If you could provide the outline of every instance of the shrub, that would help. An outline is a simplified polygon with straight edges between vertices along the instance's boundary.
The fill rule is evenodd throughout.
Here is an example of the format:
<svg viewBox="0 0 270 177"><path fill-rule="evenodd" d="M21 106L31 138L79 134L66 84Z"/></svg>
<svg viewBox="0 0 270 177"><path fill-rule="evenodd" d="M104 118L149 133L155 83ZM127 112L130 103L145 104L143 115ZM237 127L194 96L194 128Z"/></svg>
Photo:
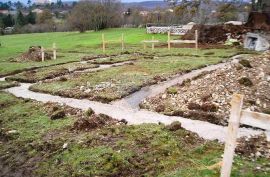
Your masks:
<svg viewBox="0 0 270 177"><path fill-rule="evenodd" d="M167 93L170 94L177 94L178 92L177 88L175 87L171 87L167 89Z"/></svg>

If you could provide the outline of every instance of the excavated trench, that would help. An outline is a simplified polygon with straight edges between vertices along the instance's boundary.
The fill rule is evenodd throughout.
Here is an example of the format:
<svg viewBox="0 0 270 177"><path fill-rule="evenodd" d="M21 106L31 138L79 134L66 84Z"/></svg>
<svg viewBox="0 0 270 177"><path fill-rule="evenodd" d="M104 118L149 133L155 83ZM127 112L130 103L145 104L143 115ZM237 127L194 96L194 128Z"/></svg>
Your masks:
<svg viewBox="0 0 270 177"><path fill-rule="evenodd" d="M30 91L29 88L32 84L21 83L20 86L10 88L4 90L18 97L26 98L31 99L45 103L48 102L53 102L62 103L72 107L81 109L86 110L90 107L97 113L102 113L112 117L119 120L123 119L127 120L129 124L156 123L160 123L169 124L175 121L180 121L183 128L196 133L201 137L205 139L212 140L217 140L221 142L224 142L226 138L227 127L225 127L201 121L188 119L181 117L172 116L168 116L144 110L139 110L139 104L143 99L147 97L154 96L165 91L169 87L176 84L181 82L186 79L192 78L206 71L211 71L223 67L230 62L226 63L222 63L215 65L208 66L204 68L192 71L192 72L183 75L179 75L168 81L163 82L159 84L150 86L143 88L139 91L134 93L127 97L117 101L115 101L110 104L106 104L98 102L82 99L66 98L58 96ZM265 132L261 130L256 130L249 128L240 128L239 132L238 137L258 135ZM89 72L107 68L124 64L128 62L119 63L110 65L101 65L102 67L90 69L81 72ZM231 62L234 62L237 57L233 57ZM268 132L268 141L270 136ZM4 80L1 77L0 80Z"/></svg>

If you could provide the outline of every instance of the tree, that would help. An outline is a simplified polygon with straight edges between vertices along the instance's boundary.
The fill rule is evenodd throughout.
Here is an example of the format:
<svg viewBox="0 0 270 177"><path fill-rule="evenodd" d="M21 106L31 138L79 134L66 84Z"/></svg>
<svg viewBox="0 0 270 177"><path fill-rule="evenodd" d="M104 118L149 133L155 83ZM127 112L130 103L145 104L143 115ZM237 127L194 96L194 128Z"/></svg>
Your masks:
<svg viewBox="0 0 270 177"><path fill-rule="evenodd" d="M45 23L52 22L52 17L53 17L50 11L46 9L47 10L45 10L40 14L38 15L37 19L37 23L41 24Z"/></svg>
<svg viewBox="0 0 270 177"><path fill-rule="evenodd" d="M17 10L21 10L23 8L23 4L19 1L15 2L14 4Z"/></svg>
<svg viewBox="0 0 270 177"><path fill-rule="evenodd" d="M30 8L32 2L30 1L32 0L28 0L27 3L27 4Z"/></svg>
<svg viewBox="0 0 270 177"><path fill-rule="evenodd" d="M16 25L21 26L22 26L26 25L26 21L24 16L21 11L18 11L18 13L16 19Z"/></svg>
<svg viewBox="0 0 270 177"><path fill-rule="evenodd" d="M223 4L222 4L218 7L217 12L217 17L221 22L225 22L233 20L237 20L237 10L238 10L234 4L230 3L225 3Z"/></svg>
<svg viewBox="0 0 270 177"><path fill-rule="evenodd" d="M83 32L90 29L97 30L98 30L109 27L116 27L120 25L121 23L121 18L119 18L120 14L118 13L120 12L118 3L116 1L112 0L105 0L101 1L84 1L78 2L78 4L74 7L68 20L72 28L75 29L80 30L78 31Z"/></svg>
<svg viewBox="0 0 270 177"><path fill-rule="evenodd" d="M3 17L2 22L3 20L4 27L10 27L14 26L15 22L14 24L14 19L13 18L9 13L8 15Z"/></svg>
<svg viewBox="0 0 270 177"><path fill-rule="evenodd" d="M27 16L26 15L26 20L28 24L35 24L36 22L36 14L34 13L30 10Z"/></svg>
<svg viewBox="0 0 270 177"><path fill-rule="evenodd" d="M58 8L62 8L63 6L63 2L61 0L57 0L56 4Z"/></svg>

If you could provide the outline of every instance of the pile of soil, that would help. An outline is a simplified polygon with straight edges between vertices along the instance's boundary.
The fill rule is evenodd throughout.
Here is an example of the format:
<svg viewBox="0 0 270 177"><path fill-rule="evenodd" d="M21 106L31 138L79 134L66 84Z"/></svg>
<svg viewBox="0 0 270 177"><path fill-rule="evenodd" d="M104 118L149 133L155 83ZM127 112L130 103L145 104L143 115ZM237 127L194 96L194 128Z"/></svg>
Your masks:
<svg viewBox="0 0 270 177"><path fill-rule="evenodd" d="M255 30L260 30L269 31L270 29L270 18L268 14L267 13L251 12L249 15L249 17L247 23L246 22L245 26L251 28Z"/></svg>
<svg viewBox="0 0 270 177"><path fill-rule="evenodd" d="M229 34L233 39L238 39L241 43L243 40L243 35L250 31L251 30L243 25L233 25L229 24L227 25L196 25L183 36L182 39L187 40L194 40L195 29L196 30L198 30L199 42L200 43L207 44L211 44L224 43L227 39Z"/></svg>
<svg viewBox="0 0 270 177"><path fill-rule="evenodd" d="M43 107L44 110L47 114L52 120L56 119L60 119L65 117L66 116L72 116L78 118L82 117L83 113L83 111L79 109L74 108L69 106L56 103L50 102L48 102L43 105L44 109Z"/></svg>
<svg viewBox="0 0 270 177"><path fill-rule="evenodd" d="M98 114L98 115L93 112L90 116L86 116L79 119L75 122L72 128L72 130L79 131L90 131L98 128L102 128L108 126L114 125L116 124L125 123L125 124L127 123L123 121L119 121L108 116L103 114Z"/></svg>
<svg viewBox="0 0 270 177"><path fill-rule="evenodd" d="M247 59L243 58L238 61L228 65L224 68L214 71L202 74L202 75L191 80L187 80L181 84L170 88L164 93L145 100L140 104L141 108L147 109L169 115L186 117L192 119L206 121L220 125L227 125L231 108L230 103L233 93L239 93L244 95L244 102L243 109L270 114L270 53L265 53L265 54Z"/></svg>
<svg viewBox="0 0 270 177"><path fill-rule="evenodd" d="M27 52L23 53L19 58L20 61L42 61L42 57L41 46L30 46ZM46 52L44 52L44 60L51 60L52 58L52 54L50 54Z"/></svg>
<svg viewBox="0 0 270 177"><path fill-rule="evenodd" d="M236 153L242 156L245 156L250 158L254 158L265 157L270 159L270 142L268 142L265 135L256 135L258 136L254 136L247 138L248 137L243 137L238 140L237 141Z"/></svg>

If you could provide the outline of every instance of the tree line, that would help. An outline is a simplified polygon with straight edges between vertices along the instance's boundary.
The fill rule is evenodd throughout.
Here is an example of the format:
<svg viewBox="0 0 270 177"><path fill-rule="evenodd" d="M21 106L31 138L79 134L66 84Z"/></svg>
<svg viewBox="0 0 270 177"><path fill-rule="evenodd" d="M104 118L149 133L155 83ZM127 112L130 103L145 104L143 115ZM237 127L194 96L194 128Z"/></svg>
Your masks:
<svg viewBox="0 0 270 177"><path fill-rule="evenodd" d="M133 27L144 26L148 23L163 24L167 25L174 24L185 24L192 21L199 24L212 23L220 23L233 20L239 20L244 21L252 7L250 4L242 0L225 0L221 1L201 0L170 0L170 6L168 7L157 8L152 10L146 10L140 7L133 7L125 8L119 0L85 0L74 3L69 7L67 7L59 0L55 3L38 6L34 4L31 4L31 0L29 0L27 8L19 3L10 4L9 2L5 3L0 3L0 9L10 9L14 8L18 11L16 15L0 15L0 28L3 28L11 26L15 26L15 32L21 33L30 32L64 31L77 30L81 32L88 30L98 30L106 28L119 27L124 25ZM42 13L33 13L32 10L37 7L42 9ZM60 10L64 10L68 13L60 18L60 16Z"/></svg>

